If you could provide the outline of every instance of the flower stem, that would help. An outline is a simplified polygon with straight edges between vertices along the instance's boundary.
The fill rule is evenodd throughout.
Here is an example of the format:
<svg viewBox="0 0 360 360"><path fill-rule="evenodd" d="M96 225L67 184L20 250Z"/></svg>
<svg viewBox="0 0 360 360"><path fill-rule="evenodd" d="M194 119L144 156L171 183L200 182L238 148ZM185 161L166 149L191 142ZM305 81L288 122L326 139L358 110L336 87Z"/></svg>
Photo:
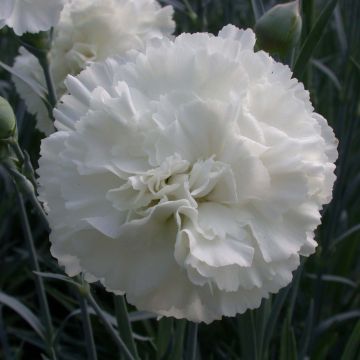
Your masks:
<svg viewBox="0 0 360 360"><path fill-rule="evenodd" d="M25 195L29 198L32 204L40 216L41 221L46 231L50 231L47 218L42 206L36 196L34 187L32 185L25 176L12 167L11 167L4 163L4 166L13 178L17 185L17 189L21 191Z"/></svg>
<svg viewBox="0 0 360 360"><path fill-rule="evenodd" d="M125 356L127 360L136 360L127 347L122 339L115 330L111 324L105 316L102 310L97 303L91 294L90 289L89 290L87 294L87 299L100 319L101 319L105 327L108 331L111 336Z"/></svg>
<svg viewBox="0 0 360 360"><path fill-rule="evenodd" d="M44 285L42 277L36 276L35 281L36 290L40 306L42 317L46 331L47 350L48 354L51 359L56 360L56 355L53 346L53 328L48 304ZM33 271L40 272L40 269L35 248L33 238L30 227L28 217L26 211L23 196L15 184L16 194L19 206L21 223L25 238L28 248L32 267Z"/></svg>
<svg viewBox="0 0 360 360"><path fill-rule="evenodd" d="M36 187L36 183L35 172L33 166L32 166L30 158L27 152L22 150L20 146L16 137L12 137L12 138L6 140L6 143L10 146L13 151L19 162L19 166L22 170L22 171L29 179L33 185L35 187Z"/></svg>
<svg viewBox="0 0 360 360"><path fill-rule="evenodd" d="M183 359L184 340L186 325L186 319L185 321L184 319L176 321L174 343L172 354L172 359L175 360L179 360Z"/></svg>
<svg viewBox="0 0 360 360"><path fill-rule="evenodd" d="M36 181L35 172L31 163L29 156L26 152L23 152L16 138L10 138L7 142L13 150L19 162L19 167L23 173L20 173L14 163L9 161L3 164L7 171L10 173L20 189L30 200L40 216L42 222L45 229L49 232L49 228L48 224L47 217L42 206L37 198L35 191L37 185Z"/></svg>
<svg viewBox="0 0 360 360"><path fill-rule="evenodd" d="M50 70L49 62L47 56L47 52L46 54L45 52L38 55L38 59L41 66L42 67L45 78L46 84L48 91L48 100L50 105L52 109L54 108L57 102L56 90L55 89L54 84Z"/></svg>
<svg viewBox="0 0 360 360"><path fill-rule="evenodd" d="M139 359L138 354L135 342L133 337L132 332L131 324L129 320L128 313L124 296L114 296L115 307L115 311L118 327L119 335L123 338L125 343L131 352L135 359Z"/></svg>
<svg viewBox="0 0 360 360"><path fill-rule="evenodd" d="M86 298L81 294L79 296L79 302L81 310L82 318L82 322L85 335L87 350L88 359L91 360L97 360L97 355L94 340L93 334L92 327L88 310L88 307Z"/></svg>
<svg viewBox="0 0 360 360"><path fill-rule="evenodd" d="M198 325L197 323L189 322L188 324L187 345L186 354L185 358L188 360L196 360L197 356L197 341L198 329Z"/></svg>

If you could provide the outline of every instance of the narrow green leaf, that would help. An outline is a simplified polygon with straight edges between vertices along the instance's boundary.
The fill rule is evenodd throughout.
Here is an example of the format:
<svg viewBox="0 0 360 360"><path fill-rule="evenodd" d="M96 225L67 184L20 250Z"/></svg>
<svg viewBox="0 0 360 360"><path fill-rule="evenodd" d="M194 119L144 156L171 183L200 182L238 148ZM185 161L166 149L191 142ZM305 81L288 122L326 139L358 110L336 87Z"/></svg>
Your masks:
<svg viewBox="0 0 360 360"><path fill-rule="evenodd" d="M310 303L309 311L307 317L304 330L303 333L300 343L299 358L300 360L305 359L309 347L311 336L311 331L313 326L314 310L314 303L313 298Z"/></svg>
<svg viewBox="0 0 360 360"><path fill-rule="evenodd" d="M161 359L166 356L167 351L170 351L170 345L173 334L173 326L174 320L170 318L163 318L159 321L158 326L158 330L156 338L157 354L157 359Z"/></svg>
<svg viewBox="0 0 360 360"><path fill-rule="evenodd" d="M3 355L5 360L12 360L13 358L12 352L10 346L8 339L5 323L3 317L3 305L0 305L0 345L2 349Z"/></svg>
<svg viewBox="0 0 360 360"><path fill-rule="evenodd" d="M312 65L313 65L324 74L328 77L328 78L333 84L338 91L342 91L342 87L339 80L334 72L328 67L320 61L318 60L312 59L314 60L311 60Z"/></svg>
<svg viewBox="0 0 360 360"><path fill-rule="evenodd" d="M309 60L311 57L329 21L334 10L338 0L330 0L325 7L321 13L317 21L307 37L302 47L295 63L294 70L294 75L297 79L302 75L305 70Z"/></svg>
<svg viewBox="0 0 360 360"><path fill-rule="evenodd" d="M21 225L26 242L31 262L32 270L36 271L40 271L38 256L35 245L32 233L30 226L30 222L27 214L23 197L17 186L15 186L17 199L18 200L20 219ZM51 343L52 341L53 330L52 319L50 312L47 296L44 284L42 278L35 277L35 286L40 306L40 309L45 330L45 340L47 341L48 349L48 354L52 354L54 350Z"/></svg>
<svg viewBox="0 0 360 360"><path fill-rule="evenodd" d="M68 311L72 311L72 310L77 303L77 302L71 293L64 292L63 288L60 290L50 284L46 286L46 290L49 295L52 299L60 304Z"/></svg>
<svg viewBox="0 0 360 360"><path fill-rule="evenodd" d="M45 339L45 331L43 326L40 321L32 311L18 300L15 298L0 291L0 303L1 303L9 307L14 311L33 328L34 331L43 339Z"/></svg>
<svg viewBox="0 0 360 360"><path fill-rule="evenodd" d="M134 358L138 359L138 353L136 345L133 336L131 325L129 319L127 307L126 302L124 296L114 296L115 310L116 317L117 321L118 330L120 335L123 339L125 343L134 357Z"/></svg>
<svg viewBox="0 0 360 360"><path fill-rule="evenodd" d="M316 348L314 348L312 359L318 359L325 360L329 359L332 351L338 342L339 340L339 333L337 332L329 332L329 334L325 337L316 342ZM307 358L305 358L305 360L310 360Z"/></svg>
<svg viewBox="0 0 360 360"><path fill-rule="evenodd" d="M296 343L295 337L293 329L290 324L289 316L288 316L285 321L283 325L281 334L280 353L280 360L297 360Z"/></svg>
<svg viewBox="0 0 360 360"><path fill-rule="evenodd" d="M82 311L79 307L69 313L61 323L56 332L56 333L54 337L54 343L55 343L60 340L59 339L61 334L71 319L77 316L80 316ZM102 309L103 315L112 326L117 327L117 322L116 318L103 310ZM142 336L135 333L133 333L134 339L141 341L152 341L151 337ZM93 308L89 306L87 306L88 315L97 316L97 314Z"/></svg>
<svg viewBox="0 0 360 360"><path fill-rule="evenodd" d="M56 332L54 338L54 343L58 342L60 338L60 336L71 319L77 316L81 316L82 311L81 307L70 312L61 323ZM115 326L117 325L115 317L114 317L107 313L103 311L103 314L106 318L111 324L111 325ZM92 307L88 306L87 307L87 312L91 315L97 315L95 311Z"/></svg>
<svg viewBox="0 0 360 360"><path fill-rule="evenodd" d="M315 331L315 336L318 336L322 334L332 327L339 323L353 319L360 318L360 310L354 310L339 314L338 314L327 319L321 322L318 326Z"/></svg>
<svg viewBox="0 0 360 360"><path fill-rule="evenodd" d="M246 359L251 359L255 360L258 359L258 342L256 329L254 317L254 314L252 310L247 310L245 313L238 316L238 329L241 346L242 353L242 357Z"/></svg>
<svg viewBox="0 0 360 360"><path fill-rule="evenodd" d="M176 360L182 360L183 358L184 338L185 337L186 321L184 320L179 320L177 321L176 322L175 329L174 342L175 340L173 351L170 356L169 359Z"/></svg>
<svg viewBox="0 0 360 360"><path fill-rule="evenodd" d="M345 54L348 47L344 24L339 4L335 9L334 13L335 17L336 30L339 41L340 47L343 54Z"/></svg>
<svg viewBox="0 0 360 360"><path fill-rule="evenodd" d="M76 309L71 312L71 313L67 315L55 332L53 341L55 347L60 338L60 336L64 330L70 319L71 319L76 316L81 314L81 309ZM93 310L92 307L91 310Z"/></svg>
<svg viewBox="0 0 360 360"><path fill-rule="evenodd" d="M145 320L153 319L157 318L157 315L153 313L145 311L133 311L133 312L128 313L130 322L144 321Z"/></svg>
<svg viewBox="0 0 360 360"><path fill-rule="evenodd" d="M354 329L346 345L345 349L341 358L341 360L356 360L357 355L359 354L360 344L360 320L359 320L354 327Z"/></svg>
<svg viewBox="0 0 360 360"><path fill-rule="evenodd" d="M37 82L33 79L24 77L23 75L18 73L11 67L0 61L0 67L7 71L14 76L18 78L27 84L35 94L39 96L43 101L47 101L46 98L46 92L47 92L44 86L38 82Z"/></svg>
<svg viewBox="0 0 360 360"><path fill-rule="evenodd" d="M358 285L353 281L347 278L339 276L333 275L321 275L320 279L323 281L330 282L332 282L349 286L353 288L357 288ZM307 277L311 279L315 280L317 279L317 275L315 274L306 274Z"/></svg>
<svg viewBox="0 0 360 360"><path fill-rule="evenodd" d="M84 329L86 348L87 352L88 360L97 360L97 352L94 340L92 326L90 318L90 315L88 310L87 301L82 295L83 294L79 294L78 299L79 297L79 302L81 311L82 321L83 331Z"/></svg>
<svg viewBox="0 0 360 360"><path fill-rule="evenodd" d="M46 345L43 340L39 338L37 334L31 329L25 330L19 327L8 327L7 331L10 336L13 336L17 338L23 342L30 344L36 347L40 350L42 351L46 351ZM12 348L13 352L16 352L17 348ZM21 360L24 358L20 358Z"/></svg>
<svg viewBox="0 0 360 360"><path fill-rule="evenodd" d="M193 8L188 0L182 0L186 10L186 12L192 21L196 21L197 19L197 15Z"/></svg>
<svg viewBox="0 0 360 360"><path fill-rule="evenodd" d="M78 283L67 276L65 275L58 274L46 272L33 271L35 274L44 278L51 279L59 280L65 282L69 283L77 287L78 287L82 285Z"/></svg>
<svg viewBox="0 0 360 360"><path fill-rule="evenodd" d="M198 324L196 323L190 322L188 323L187 338L187 344L186 348L185 359L190 360L196 360L197 354L197 344L198 328Z"/></svg>
<svg viewBox="0 0 360 360"><path fill-rule="evenodd" d="M255 313L256 330L257 334L256 333L257 339L257 350L258 358L262 358L264 342L265 331L266 325L270 315L271 309L271 301L267 299L264 299L261 306Z"/></svg>
<svg viewBox="0 0 360 360"><path fill-rule="evenodd" d="M341 242L350 236L360 231L360 224L357 224L344 233L339 236L332 241L330 248L333 248Z"/></svg>
<svg viewBox="0 0 360 360"><path fill-rule="evenodd" d="M118 334L115 330L111 323L105 315L104 317L104 312L97 303L96 301L91 294L89 289L87 295L87 299L90 304L93 308L96 313L96 314L102 322L104 326L107 330L109 334L113 339L119 348L122 352L126 359L131 360L135 360L135 359L124 342L124 341Z"/></svg>
<svg viewBox="0 0 360 360"><path fill-rule="evenodd" d="M293 282L292 280L291 292L288 309L288 314L290 321L291 321L293 314L298 293L300 282L300 281L304 266L304 261L306 260L302 260L300 267L297 269L294 275Z"/></svg>
<svg viewBox="0 0 360 360"><path fill-rule="evenodd" d="M297 348L295 334L293 329L292 326L290 332L289 347L289 359L297 360Z"/></svg>
<svg viewBox="0 0 360 360"><path fill-rule="evenodd" d="M360 66L359 62L357 62L355 58L351 56L350 55L350 60L357 70L360 72Z"/></svg>
<svg viewBox="0 0 360 360"><path fill-rule="evenodd" d="M263 349L264 353L267 353L270 342L276 325L282 308L288 295L291 286L287 286L287 287L281 290L276 297L272 307L268 322L267 323L265 333L264 341L264 345Z"/></svg>

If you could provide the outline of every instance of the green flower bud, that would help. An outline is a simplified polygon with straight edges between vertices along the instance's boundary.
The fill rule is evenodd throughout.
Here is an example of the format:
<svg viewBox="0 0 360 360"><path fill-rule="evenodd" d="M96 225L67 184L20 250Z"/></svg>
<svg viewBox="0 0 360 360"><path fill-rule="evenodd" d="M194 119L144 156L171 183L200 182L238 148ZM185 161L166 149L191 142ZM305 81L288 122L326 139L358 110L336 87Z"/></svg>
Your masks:
<svg viewBox="0 0 360 360"><path fill-rule="evenodd" d="M276 53L282 55L286 55L298 42L301 36L302 22L299 10L299 1L293 1L289 3L281 4L275 6L265 13L257 22L255 26L255 31L257 38L258 45L267 52Z"/></svg>
<svg viewBox="0 0 360 360"><path fill-rule="evenodd" d="M0 97L0 140L3 140L8 138L14 135L15 134L16 126L16 119L12 108L10 105L4 98Z"/></svg>

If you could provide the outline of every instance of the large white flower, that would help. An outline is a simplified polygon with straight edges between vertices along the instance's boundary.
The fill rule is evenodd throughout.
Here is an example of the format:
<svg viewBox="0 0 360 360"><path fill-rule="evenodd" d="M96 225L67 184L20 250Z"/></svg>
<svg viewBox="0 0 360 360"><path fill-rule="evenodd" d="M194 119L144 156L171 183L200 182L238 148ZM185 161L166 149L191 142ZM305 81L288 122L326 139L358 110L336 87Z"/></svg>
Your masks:
<svg viewBox="0 0 360 360"><path fill-rule="evenodd" d="M35 33L48 30L55 25L56 25L59 19L60 13L64 6L65 0L1 0L0 5L0 28L6 25L12 28L17 35L21 35L26 32Z"/></svg>
<svg viewBox="0 0 360 360"><path fill-rule="evenodd" d="M70 0L65 6L61 14L59 23L55 28L53 44L49 56L53 78L58 96L63 95L65 91L64 80L68 74L76 75L87 66L89 62L105 60L108 56L121 55L132 49L144 49L145 44L148 40L172 35L176 25L172 19L173 11L172 6L161 7L156 0ZM18 77L13 77L18 93L25 101L29 111L37 117L37 127L46 134L53 132L53 126L48 116L42 117L44 107L37 95L30 91L26 91L26 87ZM39 78L39 87L45 87L45 82L40 65L34 56L22 48L19 55L16 59L13 68L14 72L26 77Z"/></svg>
<svg viewBox="0 0 360 360"><path fill-rule="evenodd" d="M184 34L171 41L151 42L144 52L132 52L125 58L115 58L89 67L77 77L67 77L66 84L69 94L64 96L55 113L58 131L42 142L39 176L41 199L46 203L51 227L51 251L71 277L83 271L89 281L100 280L108 290L126 294L128 301L139 308L167 316L207 322L258 307L263 298L289 284L292 278L292 271L298 267L300 255L307 256L315 250L314 231L320 222L320 210L331 198L337 152L334 134L324 118L312 110L308 93L292 75L288 67L276 62L266 53L253 51L255 36L251 30L242 31L229 24L216 37L208 34Z"/></svg>

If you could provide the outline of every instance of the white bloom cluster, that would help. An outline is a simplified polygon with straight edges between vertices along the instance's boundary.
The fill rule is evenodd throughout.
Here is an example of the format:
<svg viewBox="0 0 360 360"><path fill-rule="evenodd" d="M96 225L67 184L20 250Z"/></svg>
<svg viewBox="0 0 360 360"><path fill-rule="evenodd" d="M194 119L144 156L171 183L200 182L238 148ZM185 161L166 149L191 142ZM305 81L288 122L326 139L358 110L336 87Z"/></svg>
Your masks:
<svg viewBox="0 0 360 360"><path fill-rule="evenodd" d="M64 80L68 74L77 75L91 62L105 60L108 56L121 55L132 49L143 50L146 42L151 39L160 39L171 35L176 27L172 18L174 9L170 6L161 7L156 0L70 0L65 6L61 14L59 23L55 28L53 44L49 56L52 74L58 96L63 95L65 91ZM46 88L45 80L40 65L35 57L22 47L19 55L16 59L12 70L21 77L12 77L19 94L25 101L29 112L36 115L38 128L47 135L54 131L52 123L48 117L46 108L39 97L22 79L38 79L38 94L42 88Z"/></svg>
<svg viewBox="0 0 360 360"><path fill-rule="evenodd" d="M113 58L90 66L77 77L69 76L65 83L69 93L63 97L55 112L57 132L43 141L39 171L40 195L47 207L51 229L52 253L70 276L84 272L89 281L100 280L108 290L118 293L126 293L128 301L140 309L152 311L161 315L207 322L258 307L261 300L289 283L302 255L309 256L315 250L314 231L319 224L321 206L330 200L333 186L337 142L325 119L313 111L308 93L292 75L288 67L276 62L265 52L254 52L255 36L251 30L242 31L229 24L216 37L209 34L182 34L173 41L167 39L150 43L144 52L131 52L124 58Z"/></svg>
<svg viewBox="0 0 360 360"><path fill-rule="evenodd" d="M64 6L66 0L1 0L0 5L0 28L6 25L12 28L17 35L21 35L26 32L35 33L48 30L55 25L56 25L59 19L60 13Z"/></svg>

